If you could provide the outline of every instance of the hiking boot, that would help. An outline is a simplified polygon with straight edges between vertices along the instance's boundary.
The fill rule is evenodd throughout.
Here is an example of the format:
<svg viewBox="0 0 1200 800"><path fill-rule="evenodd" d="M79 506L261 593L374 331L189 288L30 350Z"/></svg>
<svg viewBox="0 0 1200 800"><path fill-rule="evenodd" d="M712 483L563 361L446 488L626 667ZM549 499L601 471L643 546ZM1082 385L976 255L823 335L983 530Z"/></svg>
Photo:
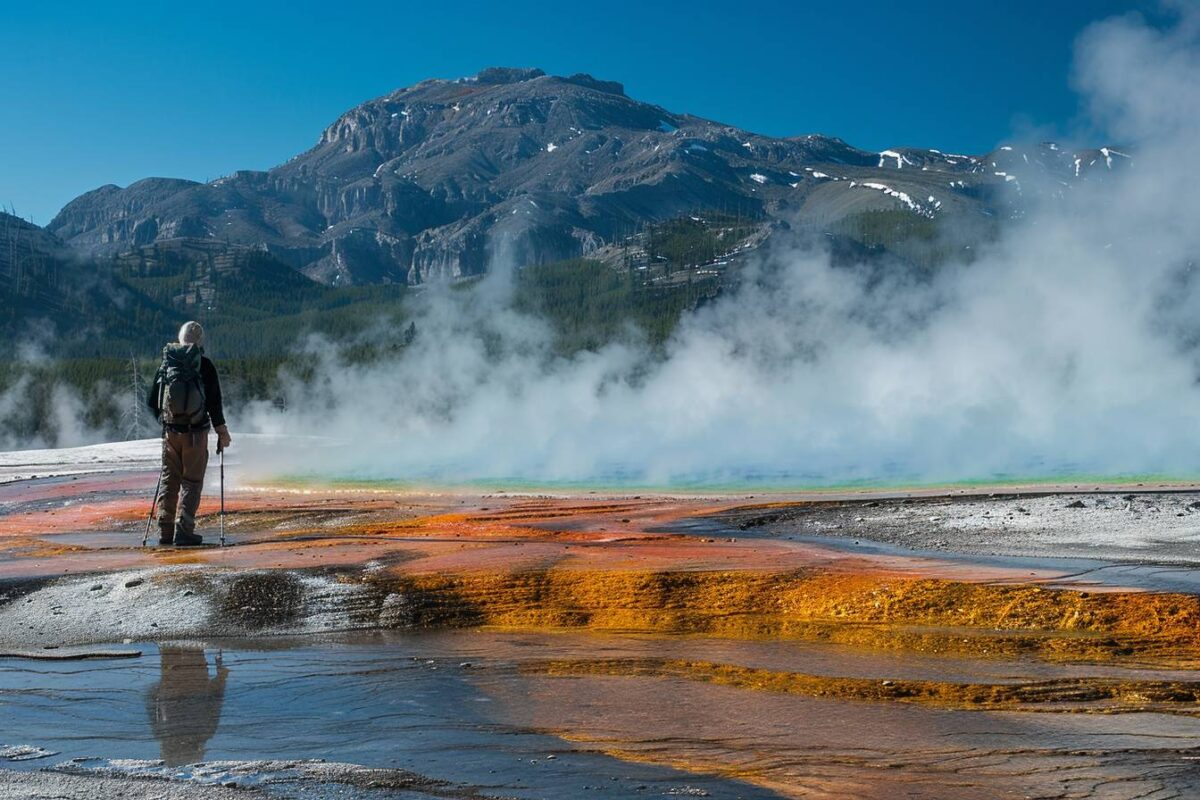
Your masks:
<svg viewBox="0 0 1200 800"><path fill-rule="evenodd" d="M173 545L175 534L175 523L160 522L160 537L159 541L160 545Z"/></svg>
<svg viewBox="0 0 1200 800"><path fill-rule="evenodd" d="M202 536L193 532L185 531L181 529L176 529L174 537L174 542L175 546L197 546L202 544L203 540Z"/></svg>

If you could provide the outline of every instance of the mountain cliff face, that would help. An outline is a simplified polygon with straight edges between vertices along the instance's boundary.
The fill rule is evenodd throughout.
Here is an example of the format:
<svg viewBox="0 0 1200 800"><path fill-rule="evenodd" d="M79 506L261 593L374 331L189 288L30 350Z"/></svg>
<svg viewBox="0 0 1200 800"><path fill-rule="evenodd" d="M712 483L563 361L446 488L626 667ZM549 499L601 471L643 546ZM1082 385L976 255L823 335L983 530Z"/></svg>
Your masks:
<svg viewBox="0 0 1200 800"><path fill-rule="evenodd" d="M241 171L209 183L151 177L125 187L103 186L68 203L47 229L73 249L91 255L113 255L166 240L201 239L263 249L312 278L328 284L409 283L479 274L498 258L520 265L592 254L649 223L698 212L720 212L761 219L766 227L828 230L864 211L894 209L925 219L1001 218L1020 214L1022 198L1037 192L1067 190L1072 183L1119 167L1126 157L1111 148L1074 154L1049 143L1035 148L1004 148L981 157L914 149L865 152L831 137L770 138L630 99L619 84L582 75L556 78L538 70L493 68L467 79L426 81L357 106L333 121L310 150L267 172Z"/></svg>

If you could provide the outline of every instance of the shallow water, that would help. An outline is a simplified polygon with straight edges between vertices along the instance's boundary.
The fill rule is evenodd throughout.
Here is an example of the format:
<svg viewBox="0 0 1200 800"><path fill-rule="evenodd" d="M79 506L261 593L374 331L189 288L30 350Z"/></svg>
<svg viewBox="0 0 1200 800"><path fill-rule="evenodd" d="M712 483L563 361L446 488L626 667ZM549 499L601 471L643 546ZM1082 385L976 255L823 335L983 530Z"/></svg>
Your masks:
<svg viewBox="0 0 1200 800"><path fill-rule="evenodd" d="M994 681L1087 674L1132 675L1134 670L880 654L810 643L721 641L702 638L458 631L432 634L370 634L339 638L140 646L143 658L123 661L43 662L0 660L1 745L39 746L57 755L0 764L11 769L42 768L81 758L72 768L163 775L182 780L255 784L275 767L195 768L196 762L317 759L409 770L490 796L532 798L698 796L729 798L800 797L1052 797L1068 792L1077 797L1195 796L1200 790L1200 719L1145 713L1110 715L961 711L894 703L830 700L643 675L551 676L528 668L549 659L586 660L645 657L691 659L824 675ZM277 793L309 796L312 786L296 781L271 785ZM376 796L360 787L335 796ZM427 797L408 791L387 796Z"/></svg>
<svg viewBox="0 0 1200 800"><path fill-rule="evenodd" d="M449 636L368 637L351 644L334 641L278 643L280 649L190 644L139 647L145 655L137 661L36 662L0 660L0 700L6 721L1 745L31 744L58 753L53 757L3 764L11 768L43 767L78 757L84 766L111 768L113 760L160 760L179 778L196 778L197 770L181 769L196 762L319 759L406 770L476 788L489 795L521 797L583 797L603 786L607 796L677 796L704 792L713 797L762 798L776 795L747 784L621 760L579 749L557 737L495 713L497 683L520 681L514 676L463 665L463 658L484 658L493 648L470 633ZM147 764L115 765L136 772Z"/></svg>

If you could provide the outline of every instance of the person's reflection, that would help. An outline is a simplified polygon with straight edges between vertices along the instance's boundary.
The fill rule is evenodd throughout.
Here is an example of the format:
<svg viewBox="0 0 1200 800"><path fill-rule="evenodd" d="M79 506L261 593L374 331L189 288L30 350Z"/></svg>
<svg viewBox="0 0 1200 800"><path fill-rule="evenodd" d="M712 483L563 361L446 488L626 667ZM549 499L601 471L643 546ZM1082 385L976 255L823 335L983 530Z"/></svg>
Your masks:
<svg viewBox="0 0 1200 800"><path fill-rule="evenodd" d="M161 759L170 767L203 761L206 744L218 727L228 671L220 655L216 655L216 677L211 677L203 648L184 646L161 646L161 679L151 687L147 695L147 707L153 732L160 744Z"/></svg>

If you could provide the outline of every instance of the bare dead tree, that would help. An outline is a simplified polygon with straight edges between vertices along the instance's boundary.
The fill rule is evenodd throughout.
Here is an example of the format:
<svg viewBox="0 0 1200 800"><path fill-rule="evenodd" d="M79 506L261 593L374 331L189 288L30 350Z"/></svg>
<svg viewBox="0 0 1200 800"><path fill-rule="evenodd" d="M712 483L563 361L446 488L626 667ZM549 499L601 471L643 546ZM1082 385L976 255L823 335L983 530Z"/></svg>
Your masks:
<svg viewBox="0 0 1200 800"><path fill-rule="evenodd" d="M147 391L147 385L142 375L140 363L136 356L131 353L129 360L130 378L129 395L126 406L121 415L121 429L125 440L142 439L147 433L145 414L142 401Z"/></svg>

